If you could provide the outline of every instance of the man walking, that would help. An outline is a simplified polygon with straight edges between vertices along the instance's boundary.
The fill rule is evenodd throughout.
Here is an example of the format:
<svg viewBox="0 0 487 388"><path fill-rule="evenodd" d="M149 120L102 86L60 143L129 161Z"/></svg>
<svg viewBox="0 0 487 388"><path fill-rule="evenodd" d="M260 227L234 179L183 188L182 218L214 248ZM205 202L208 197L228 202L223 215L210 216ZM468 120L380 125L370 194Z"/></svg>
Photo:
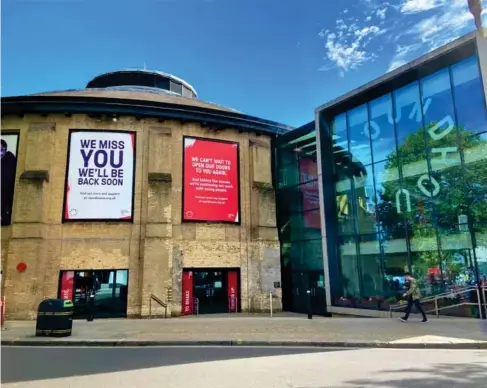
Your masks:
<svg viewBox="0 0 487 388"><path fill-rule="evenodd" d="M410 273L406 273L405 276L406 279L409 284L409 288L407 292L403 296L408 299L408 301L405 316L398 319L403 322L407 322L413 306L413 304L420 313L421 313L423 318L421 322L426 323L428 320L424 311L420 303L421 295L417 281L417 280L412 277Z"/></svg>

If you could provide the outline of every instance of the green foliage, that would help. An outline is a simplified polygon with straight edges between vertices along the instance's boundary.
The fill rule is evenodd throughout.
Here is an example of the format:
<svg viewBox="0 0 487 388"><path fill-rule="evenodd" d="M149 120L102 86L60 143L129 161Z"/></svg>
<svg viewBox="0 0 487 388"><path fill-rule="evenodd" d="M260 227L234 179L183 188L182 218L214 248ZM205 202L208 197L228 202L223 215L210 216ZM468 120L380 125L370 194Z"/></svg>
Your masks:
<svg viewBox="0 0 487 388"><path fill-rule="evenodd" d="M415 271L424 276L428 268L440 266L437 236L458 235L461 229L467 232L467 225L459 226L459 216L470 214L476 233L487 230L487 165L485 155L487 151L487 142L479 137L473 136L462 128L455 128L446 136L438 140L432 140L427 131L433 127L433 123L425 129L419 128L415 133L411 133L399 147L398 152L391 152L388 157L382 190L377 193L378 201L376 208L377 218L386 239L407 238L414 238L414 246L419 258L415 263ZM462 271L462 264L455 262L455 251L442 250L441 255L441 266L453 276ZM411 211L407 212L405 196L401 196L400 206L404 213L399 214L397 210L396 193L401 189L405 189L410 193L411 203ZM442 154L432 149L455 147L460 144L459 152L449 152L447 156L451 162L447 165L438 163L442 158ZM429 179L436 181L440 191L435 195L429 197L420 190L418 182L419 178L431 170L430 178L421 180L424 189L432 193L436 187ZM398 171L402 172L402 180L398 179L399 175ZM460 155L465 159L461 165Z"/></svg>
<svg viewBox="0 0 487 388"><path fill-rule="evenodd" d="M439 167L434 158L441 159L441 153L430 153L427 158L427 149L453 147L460 141L462 152L470 151L470 153L487 152L487 142L477 137L473 137L462 128L456 128L440 140L433 141L421 127L418 131L410 134L399 148L398 153L394 152L390 154L386 163L385 182L382 189L378 194L377 212L379 221L387 238L397 238L405 236L405 228L408 228L409 236L434 237L434 231L427 229L436 227L445 232L453 231L457 227L459 214L465 214L469 209L475 217L478 224L484 224L487 219L487 167L484 159L461 166L459 153L448 153L447 157L453 162L447 167ZM431 170L431 178L437 182L440 189L438 194L430 198L421 191L418 185L418 179L427 171L428 163ZM411 196L411 212L405 212L404 217L397 213L396 202L396 192L401 189L407 189ZM427 178L421 182L427 191L432 192L435 187ZM406 210L405 196L401 195L401 209ZM396 179L400 168L403 174L402 184ZM427 132L434 124L426 128ZM419 171L415 175L414 170Z"/></svg>

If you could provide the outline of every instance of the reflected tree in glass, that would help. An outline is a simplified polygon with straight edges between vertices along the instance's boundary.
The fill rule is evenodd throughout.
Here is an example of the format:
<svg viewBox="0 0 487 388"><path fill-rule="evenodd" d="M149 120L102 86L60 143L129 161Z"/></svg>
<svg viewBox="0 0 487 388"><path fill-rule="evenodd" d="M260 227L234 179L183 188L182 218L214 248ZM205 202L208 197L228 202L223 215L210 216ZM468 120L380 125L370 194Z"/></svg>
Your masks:
<svg viewBox="0 0 487 388"><path fill-rule="evenodd" d="M461 144L460 150L463 155L479 155L480 150L487 151L487 140L477 136L472 136L462 128L455 128L446 135L435 141L434 146L427 151L430 164L438 157L444 161L443 167L434 169L431 173L412 174L400 183L394 179L385 179L384 188L378 195L380 199L376 207L377 216L381 223L382 230L386 235L396 233L398 225L401 221L400 213L404 213L409 240L414 239L418 256L415 271L419 277L426 276L429 268L437 267L442 263L453 275L464 270L455 260L454 251L448 251L438 252L436 233L454 233L468 228L465 220L468 214L473 215L478 229L486 230L487 223L477 221L487 218L487 177L485 160L477 156L482 161L478 163L466 163L463 168L458 160L448 164L450 151L453 155L456 148L451 145ZM424 164L425 133L430 133L437 123L433 123L424 129L421 128L407 137L399 147L400 160L396 154L392 152L386 163L385 170L395 173L406 166L411 170L415 165ZM434 210L427 217L418 204L427 202L432 204Z"/></svg>

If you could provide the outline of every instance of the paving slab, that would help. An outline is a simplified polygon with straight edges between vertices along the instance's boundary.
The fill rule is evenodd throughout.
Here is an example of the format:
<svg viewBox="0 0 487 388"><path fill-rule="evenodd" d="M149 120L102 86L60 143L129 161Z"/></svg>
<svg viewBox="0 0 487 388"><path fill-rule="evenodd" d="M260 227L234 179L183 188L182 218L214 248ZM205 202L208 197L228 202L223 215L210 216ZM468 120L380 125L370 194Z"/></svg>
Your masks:
<svg viewBox="0 0 487 388"><path fill-rule="evenodd" d="M236 346L240 345L267 346L401 347L487 348L487 321L468 319L451 319L445 320L434 318L424 325L414 318L407 323L387 318L356 318L334 317L330 318L316 317L309 319L304 316L284 316L268 317L241 314L228 316L201 316L164 319L109 319L90 322L79 320L73 322L73 336L63 338L35 337L35 321L12 321L6 323L6 329L1 334L2 345L118 346L144 346L195 345Z"/></svg>

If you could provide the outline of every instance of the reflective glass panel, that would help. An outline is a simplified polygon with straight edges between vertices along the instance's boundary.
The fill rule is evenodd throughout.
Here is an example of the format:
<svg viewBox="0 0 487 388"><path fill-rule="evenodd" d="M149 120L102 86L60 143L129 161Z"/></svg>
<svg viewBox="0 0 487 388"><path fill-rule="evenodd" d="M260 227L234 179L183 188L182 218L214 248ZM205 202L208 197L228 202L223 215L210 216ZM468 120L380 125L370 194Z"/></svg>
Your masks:
<svg viewBox="0 0 487 388"><path fill-rule="evenodd" d="M364 168L365 173L362 173L353 177L355 197L355 215L357 222L358 230L360 234L368 234L376 232L375 205L375 197L374 188L373 171L372 164Z"/></svg>
<svg viewBox="0 0 487 388"><path fill-rule="evenodd" d="M392 119L392 113L393 109L392 102L392 98L391 93L370 102L369 106L370 114L370 125L369 130L372 143L373 159L375 163L395 157L396 153L396 146L394 128L394 123Z"/></svg>
<svg viewBox="0 0 487 388"><path fill-rule="evenodd" d="M360 289L358 265L358 258L357 256L355 239L350 237L345 237L340 239L339 243L340 263L340 277L341 291L334 302L338 305L345 306L355 306L356 300L360 298Z"/></svg>
<svg viewBox="0 0 487 388"><path fill-rule="evenodd" d="M338 225L338 233L341 234L346 234L346 235L355 233L354 212L352 198L352 184L350 179L346 176L342 176L340 180L336 183L335 187L336 197L336 206Z"/></svg>
<svg viewBox="0 0 487 388"><path fill-rule="evenodd" d="M367 165L372 163L372 159L370 147L369 133L368 114L367 105L363 105L348 112L349 143L349 147L353 162Z"/></svg>
<svg viewBox="0 0 487 388"><path fill-rule="evenodd" d="M478 62L476 57L471 57L451 67L451 70L458 124L459 128L471 134L479 133L487 131L487 112L485 108L485 101L482 82L480 75Z"/></svg>
<svg viewBox="0 0 487 388"><path fill-rule="evenodd" d="M338 153L343 152L348 150L348 142L347 125L347 121L346 114L342 114L337 116L333 122L332 137L334 149L334 152Z"/></svg>
<svg viewBox="0 0 487 388"><path fill-rule="evenodd" d="M423 121L418 82L414 82L393 92L393 98L394 108L390 118L395 124L397 140L398 150L401 154L400 156L404 158L404 163L408 164L408 150L403 146L406 141L411 142L408 138L412 135L416 135L420 140L414 142L415 146L414 155L416 158L421 154L425 157L424 141L418 133L422 134L423 126Z"/></svg>

